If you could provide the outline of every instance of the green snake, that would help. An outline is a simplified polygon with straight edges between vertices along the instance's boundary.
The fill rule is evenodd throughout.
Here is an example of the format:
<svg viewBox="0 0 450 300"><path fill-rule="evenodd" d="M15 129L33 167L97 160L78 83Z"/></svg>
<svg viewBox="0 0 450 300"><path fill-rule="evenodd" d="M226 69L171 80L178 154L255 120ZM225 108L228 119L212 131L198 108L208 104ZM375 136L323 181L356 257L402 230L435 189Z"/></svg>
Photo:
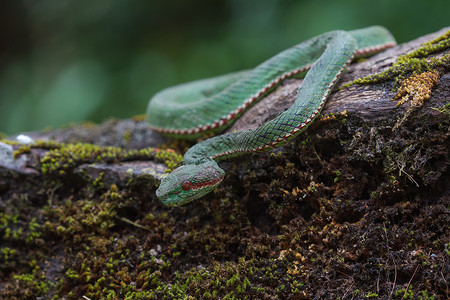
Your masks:
<svg viewBox="0 0 450 300"><path fill-rule="evenodd" d="M225 172L219 167L216 161L248 153L265 151L281 146L299 134L317 117L324 106L327 98L342 72L355 57L367 56L396 45L395 39L384 27L376 26L352 31L332 31L307 40L278 54L251 70L221 76L192 82L168 88L158 93L150 100L147 111L147 120L153 130L171 137L196 139L209 132L219 133L229 126L253 104L275 89L284 79L306 75L298 91L296 99L292 106L276 117L254 129L223 134L199 142L188 150L183 157L183 164L163 179L155 194L167 206L178 206L199 198L210 192L223 180Z"/></svg>

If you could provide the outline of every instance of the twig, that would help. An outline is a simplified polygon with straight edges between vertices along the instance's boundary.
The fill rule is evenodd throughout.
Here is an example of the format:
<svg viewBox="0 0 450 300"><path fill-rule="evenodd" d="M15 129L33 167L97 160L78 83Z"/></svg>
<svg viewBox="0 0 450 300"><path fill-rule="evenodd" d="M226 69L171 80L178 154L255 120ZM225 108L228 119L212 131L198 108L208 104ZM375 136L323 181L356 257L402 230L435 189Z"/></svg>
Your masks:
<svg viewBox="0 0 450 300"><path fill-rule="evenodd" d="M347 277L351 280L352 283L351 284L345 292L343 296L342 295L342 300L344 300L344 299L348 293L348 292L353 286L354 281L353 277L352 277L349 275L345 274L345 273L338 270L335 271Z"/></svg>
<svg viewBox="0 0 450 300"><path fill-rule="evenodd" d="M420 265L420 263L419 263L416 268L411 278L408 283L407 288L406 286L405 292L402 298L403 299L405 298L406 294L407 293L412 280L415 275L415 274L417 270Z"/></svg>
<svg viewBox="0 0 450 300"><path fill-rule="evenodd" d="M120 220L124 222L134 226L138 228L143 229L147 231L151 231L150 229L146 227L136 223L137 222L134 222L126 218L122 217L116 217Z"/></svg>
<svg viewBox="0 0 450 300"><path fill-rule="evenodd" d="M397 269L396 262L394 257L390 251L390 247L389 247L387 231L385 224L383 222L385 236L386 240L386 244L388 252L388 256L391 256L392 259L394 264L394 279L393 286L388 299L391 300L393 295L394 290L396 285L397 273Z"/></svg>

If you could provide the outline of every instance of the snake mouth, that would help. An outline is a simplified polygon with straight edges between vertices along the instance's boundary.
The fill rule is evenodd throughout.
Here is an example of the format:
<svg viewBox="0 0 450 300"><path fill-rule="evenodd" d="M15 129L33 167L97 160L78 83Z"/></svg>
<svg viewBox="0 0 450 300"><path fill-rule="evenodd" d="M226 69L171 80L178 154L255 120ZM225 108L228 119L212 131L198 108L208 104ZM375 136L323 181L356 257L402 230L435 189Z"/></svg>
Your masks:
<svg viewBox="0 0 450 300"><path fill-rule="evenodd" d="M202 197L212 191L224 178L225 172L217 166L217 165L213 160L209 160L200 164L188 164L180 166L167 176L161 179L161 183L156 192L156 196L166 205L173 206L178 206Z"/></svg>
<svg viewBox="0 0 450 300"><path fill-rule="evenodd" d="M167 199L168 197L168 193L166 192L167 193L162 192L159 188L156 190L156 194L157 198L161 199L163 201Z"/></svg>
<svg viewBox="0 0 450 300"><path fill-rule="evenodd" d="M215 188L224 179L223 175L212 180L191 184L186 182L182 184L182 188L180 189L168 191L162 191L159 189L156 190L156 196L160 199L162 203L168 206L179 206L185 204L202 197L207 194Z"/></svg>
<svg viewBox="0 0 450 300"><path fill-rule="evenodd" d="M213 187L219 184L224 178L224 176L221 176L217 178L210 181L208 181L197 183L192 185L191 190L200 190L207 187Z"/></svg>

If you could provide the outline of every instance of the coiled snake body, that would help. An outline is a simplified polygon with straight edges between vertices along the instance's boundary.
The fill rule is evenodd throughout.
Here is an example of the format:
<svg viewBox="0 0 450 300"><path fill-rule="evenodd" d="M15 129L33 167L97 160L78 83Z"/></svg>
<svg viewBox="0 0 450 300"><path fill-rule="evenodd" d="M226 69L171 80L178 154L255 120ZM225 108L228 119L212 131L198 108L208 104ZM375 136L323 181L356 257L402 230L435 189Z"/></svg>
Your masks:
<svg viewBox="0 0 450 300"><path fill-rule="evenodd" d="M384 27L374 26L352 31L332 31L310 39L280 53L250 71L246 71L193 82L169 88L158 93L150 100L147 111L147 119L153 129L163 134L174 137L196 138L208 131L219 133L225 129L254 103L270 92L285 79L307 72L293 105L278 116L254 129L224 134L210 138L191 147L183 157L183 165L176 169L162 180L156 194L163 203L170 206L178 206L203 196L211 191L223 180L224 172L215 161L247 153L265 151L281 146L302 132L319 114L328 96L343 70L354 58L369 55L383 50L396 44L391 34Z"/></svg>

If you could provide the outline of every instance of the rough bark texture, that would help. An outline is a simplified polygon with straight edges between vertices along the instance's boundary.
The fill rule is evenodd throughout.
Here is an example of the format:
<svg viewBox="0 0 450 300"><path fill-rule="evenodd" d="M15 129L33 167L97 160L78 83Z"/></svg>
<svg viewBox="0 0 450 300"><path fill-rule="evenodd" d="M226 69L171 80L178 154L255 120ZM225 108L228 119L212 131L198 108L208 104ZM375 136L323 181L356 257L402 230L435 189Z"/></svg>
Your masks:
<svg viewBox="0 0 450 300"><path fill-rule="evenodd" d="M145 149L168 141L149 131L144 121L128 120L111 120L99 125L85 124L48 132L28 134L37 139L79 144L40 143L30 147L0 143L0 299L232 299L447 299L449 295L450 259L449 119L450 76L447 68L424 106L415 111L398 126L410 105L395 107L392 81L374 85L354 86L333 91L322 114L339 113L318 120L290 143L273 151L228 160L221 163L227 174L222 184L211 194L200 200L179 208L167 208L154 197L158 180L166 167L160 162L177 163L177 157L170 151ZM300 80L289 80L247 113L231 130L250 128L282 111L294 100ZM361 63L351 65L340 81L339 86L355 78L377 72L391 65L398 56L445 32L448 28L377 55ZM169 141L169 146L184 152L190 144Z"/></svg>

